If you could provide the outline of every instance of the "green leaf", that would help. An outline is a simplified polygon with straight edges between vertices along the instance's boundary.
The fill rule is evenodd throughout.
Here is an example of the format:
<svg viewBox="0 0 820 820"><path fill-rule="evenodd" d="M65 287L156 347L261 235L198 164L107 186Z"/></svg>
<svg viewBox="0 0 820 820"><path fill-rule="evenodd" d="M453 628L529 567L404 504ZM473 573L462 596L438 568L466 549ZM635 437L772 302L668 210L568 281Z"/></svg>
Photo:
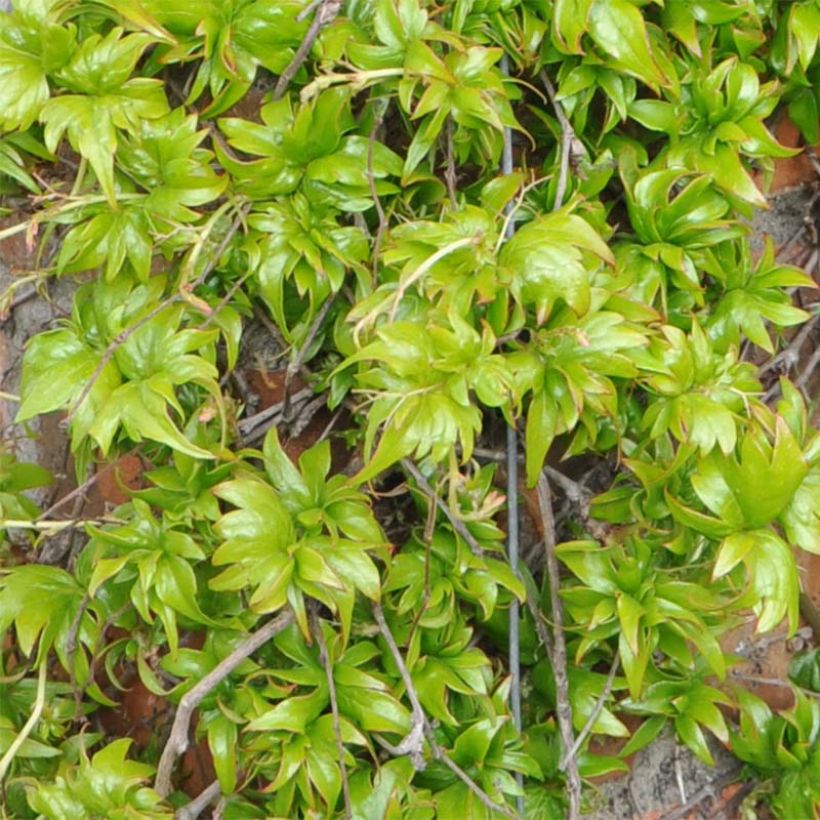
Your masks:
<svg viewBox="0 0 820 820"><path fill-rule="evenodd" d="M757 540L753 532L738 532L730 535L723 541L717 554L713 571L713 577L717 579L728 573L744 559L755 546Z"/></svg>
<svg viewBox="0 0 820 820"><path fill-rule="evenodd" d="M587 29L590 12L594 0L555 0L552 15L552 36L554 44L561 50L570 54L584 54L579 41Z"/></svg>
<svg viewBox="0 0 820 820"><path fill-rule="evenodd" d="M640 620L645 614L644 608L633 598L626 594L620 594L617 600L617 610L622 629L622 634L636 656L639 652L639 636Z"/></svg>
<svg viewBox="0 0 820 820"><path fill-rule="evenodd" d="M790 542L809 552L820 554L820 469L816 465L809 473L794 493L791 502L781 514L781 519L786 534Z"/></svg>
<svg viewBox="0 0 820 820"><path fill-rule="evenodd" d="M714 765L714 761L705 739L702 731L696 721L685 715L681 715L675 718L674 723L677 734L695 755L706 764L711 766Z"/></svg>
<svg viewBox="0 0 820 820"><path fill-rule="evenodd" d="M612 57L615 65L643 81L655 90L670 83L654 58L642 14L629 0L594 0L589 15L589 34L599 48L608 56Z"/></svg>
<svg viewBox="0 0 820 820"><path fill-rule="evenodd" d="M599 260L612 264L614 260L608 247L588 223L579 216L562 211L539 217L521 228L504 246L499 257L499 263L510 269L525 303L535 304L540 316L547 316L557 300L562 299L580 316L587 312L590 302L590 278Z"/></svg>
<svg viewBox="0 0 820 820"><path fill-rule="evenodd" d="M794 656L790 662L788 672L789 678L797 685L816 693L820 693L820 648L815 648Z"/></svg>
<svg viewBox="0 0 820 820"><path fill-rule="evenodd" d="M223 794L232 794L236 788L237 780L237 750L238 732L236 724L223 715L219 715L208 723L207 733L208 745L214 762L214 766Z"/></svg>
<svg viewBox="0 0 820 820"><path fill-rule="evenodd" d="M620 757L628 757L636 753L647 746L658 736L665 726L668 719L664 716L655 716L649 718L641 723L640 727L635 731L626 745L621 750Z"/></svg>
<svg viewBox="0 0 820 820"><path fill-rule="evenodd" d="M525 444L527 483L529 487L533 487L537 482L549 451L557 431L558 421L558 409L552 398L544 391L537 391L533 396L527 414L525 433Z"/></svg>

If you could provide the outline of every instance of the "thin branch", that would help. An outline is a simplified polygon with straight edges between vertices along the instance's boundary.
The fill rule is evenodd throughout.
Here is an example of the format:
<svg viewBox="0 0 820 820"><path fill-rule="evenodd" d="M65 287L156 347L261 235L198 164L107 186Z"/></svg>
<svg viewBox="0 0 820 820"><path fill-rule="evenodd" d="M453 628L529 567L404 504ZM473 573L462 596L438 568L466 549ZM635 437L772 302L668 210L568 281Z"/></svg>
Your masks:
<svg viewBox="0 0 820 820"><path fill-rule="evenodd" d="M310 615L311 629L317 641L320 657L320 662L324 669L328 688L334 732L337 746L338 759L341 775L346 820L352 819L352 804L345 758L345 750L341 727L340 718L333 669L323 631L315 607L311 607Z"/></svg>
<svg viewBox="0 0 820 820"><path fill-rule="evenodd" d="M71 422L88 396L107 365L111 362L116 352L132 335L167 309L172 306L186 300L186 295L181 290L157 305L150 311L114 338L108 346L91 376L84 386L70 411L62 422L66 426ZM215 253L196 280L186 287L191 291L205 280L218 262L242 224L243 217L241 214L234 222L217 248Z"/></svg>
<svg viewBox="0 0 820 820"><path fill-rule="evenodd" d="M814 374L820 361L820 346L813 353L811 357L802 370L795 382L795 387L802 388L810 379Z"/></svg>
<svg viewBox="0 0 820 820"><path fill-rule="evenodd" d="M737 780L740 774L740 770L736 769L730 772L726 775L706 784L694 793L690 798L677 808L662 815L661 820L682 820L690 815L695 808L708 798L714 798L724 788Z"/></svg>
<svg viewBox="0 0 820 820"><path fill-rule="evenodd" d="M325 301L316 315L309 329L302 345L291 362L287 366L284 379L283 418L286 423L291 420L289 394L291 381L304 367L305 360L318 333L336 299L338 292L331 294Z"/></svg>
<svg viewBox="0 0 820 820"><path fill-rule="evenodd" d="M232 652L183 696L177 709L170 734L162 753L159 763L155 783L155 791L162 797L167 797L172 790L171 776L176 759L188 748L190 724L194 711L204 698L239 666L246 659L266 643L293 623L294 617L290 610L286 610L251 634Z"/></svg>
<svg viewBox="0 0 820 820"><path fill-rule="evenodd" d="M519 576L519 542L518 459L518 436L515 424L509 424L506 431L507 479L507 537L508 559L513 574ZM520 608L518 600L514 595L510 607L509 651L511 683L510 703L514 726L519 733L522 729L520 651L520 635L519 630ZM519 806L520 814L523 806Z"/></svg>
<svg viewBox="0 0 820 820"><path fill-rule="evenodd" d="M424 737L427 736L432 748L437 746L435 739L428 725L426 717L416 692L412 679L390 629L384 617L383 611L379 603L374 603L372 609L381 633L399 670L412 709L411 724L411 730L398 746L393 748L393 755L408 755L415 769L419 771L425 768L423 752Z"/></svg>
<svg viewBox="0 0 820 820"><path fill-rule="evenodd" d="M377 191L373 169L373 153L376 134L383 121L386 108L386 104L374 119L368 139L367 164L367 174L369 190L374 203L378 219L378 225L373 243L371 272L375 281L375 279L383 237L388 224L386 215Z"/></svg>
<svg viewBox="0 0 820 820"><path fill-rule="evenodd" d="M808 594L801 591L799 597L799 607L801 615L811 629L816 643L820 645L820 612Z"/></svg>
<svg viewBox="0 0 820 820"><path fill-rule="evenodd" d="M373 612L381 633L399 670L412 710L411 731L398 746L394 747L378 737L379 742L394 755L410 755L416 769L424 768L423 754L423 741L426 737L435 758L439 760L457 776L478 798L487 809L511 817L515 816L508 807L497 803L462 769L454 762L436 740L433 730L423 710L410 675L400 651L385 619L382 608L378 603L373 603Z"/></svg>
<svg viewBox="0 0 820 820"><path fill-rule="evenodd" d="M578 139L557 97L555 88L545 69L542 69L539 75L556 114L561 130L560 157L559 175L557 183L553 210L557 211L562 207L568 184L569 168L574 155L583 155L583 145Z"/></svg>
<svg viewBox="0 0 820 820"><path fill-rule="evenodd" d="M0 760L0 784L4 779L6 774L16 755L35 727L41 716L45 703L45 695L47 675L47 665L45 657L41 663L38 676L38 685L35 699L32 710L28 719Z"/></svg>
<svg viewBox="0 0 820 820"><path fill-rule="evenodd" d="M478 798L483 805L491 811L501 813L508 817L516 817L507 807L498 804L490 798L472 778L448 755L443 750L439 748L438 759L458 777Z"/></svg>
<svg viewBox="0 0 820 820"><path fill-rule="evenodd" d="M284 402L280 401L256 413L241 420L237 424L237 428L240 434L246 442L259 438L272 426L284 420L283 412ZM311 397L315 395L312 389L305 388L295 393L291 398L291 404L300 406Z"/></svg>
<svg viewBox="0 0 820 820"><path fill-rule="evenodd" d="M222 795L220 784L217 780L208 785L199 795L184 806L179 809L175 814L175 820L196 820L199 816L211 803Z"/></svg>
<svg viewBox="0 0 820 820"><path fill-rule="evenodd" d="M299 438L311 423L317 412L327 407L327 398L326 394L320 394L310 401L306 402L300 409L297 417L288 423L288 432L291 439Z"/></svg>
<svg viewBox="0 0 820 820"><path fill-rule="evenodd" d="M331 23L339 13L341 6L341 0L319 0L314 17L304 37L292 59L280 76L274 89L272 97L274 101L281 99L293 78L306 60L312 48L322 29Z"/></svg>
<svg viewBox="0 0 820 820"><path fill-rule="evenodd" d="M473 554L477 556L483 555L483 549L464 523L452 511L449 507L435 492L422 473L410 459L405 458L401 460L401 465L412 477L419 487L445 516L451 524L456 532L468 545Z"/></svg>
<svg viewBox="0 0 820 820"><path fill-rule="evenodd" d="M556 715L565 751L566 762L567 788L570 806L568 816L570 820L577 820L580 816L581 782L576 759L573 755L568 754L574 747L571 705L569 699L566 646L563 628L563 612L560 594L559 566L555 551L555 536L550 487L546 475L542 472L539 477L536 488L542 523L553 624L553 650L551 659L556 686Z"/></svg>
<svg viewBox="0 0 820 820"><path fill-rule="evenodd" d="M559 764L559 771L566 771L569 759L575 757L586 739L592 731L604 707L606 700L609 698L620 663L620 656L616 654L610 668L604 688L586 722L581 731L576 738L572 746L562 757Z"/></svg>
<svg viewBox="0 0 820 820"><path fill-rule="evenodd" d="M91 599L87 592L81 600L76 613L71 623L66 641L65 648L66 657L69 675L76 695L77 691L75 683L74 666L73 662L78 642L78 636L83 616L89 606Z"/></svg>
<svg viewBox="0 0 820 820"><path fill-rule="evenodd" d="M798 332L785 348L762 365L758 371L758 376L762 375L776 367L781 363L785 363L786 369L791 369L799 360L799 356L801 348L812 332L815 326L820 320L820 312L808 319Z"/></svg>
<svg viewBox="0 0 820 820"><path fill-rule="evenodd" d="M457 209L457 183L454 150L454 144L453 121L452 116L448 116L445 134L446 144L446 164L444 176L452 209Z"/></svg>
<svg viewBox="0 0 820 820"><path fill-rule="evenodd" d="M120 519L109 517L97 517L88 519L72 519L41 521L35 521L11 519L0 519L0 528L7 529L18 529L55 534L67 529L82 527L88 524L99 525L108 523L119 524L126 523Z"/></svg>
<svg viewBox="0 0 820 820"><path fill-rule="evenodd" d="M92 473L90 477L80 485L63 496L55 502L37 517L36 521L40 522L48 518L54 512L59 509L74 498L81 497L103 476L115 468L117 462L113 462L108 464L101 470Z"/></svg>

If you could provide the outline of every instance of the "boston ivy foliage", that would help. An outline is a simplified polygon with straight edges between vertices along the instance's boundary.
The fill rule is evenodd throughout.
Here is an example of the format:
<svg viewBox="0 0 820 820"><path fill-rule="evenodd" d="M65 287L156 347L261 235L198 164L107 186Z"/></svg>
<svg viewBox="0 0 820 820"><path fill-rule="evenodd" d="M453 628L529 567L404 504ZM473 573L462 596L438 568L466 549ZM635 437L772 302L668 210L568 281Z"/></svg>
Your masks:
<svg viewBox="0 0 820 820"><path fill-rule="evenodd" d="M176 737L160 722L147 748L104 734L94 715L117 704L121 678L132 670L156 697L197 714L189 740L204 739L212 755L224 817L488 817L522 810L528 818L565 816L566 803L554 668L542 638L551 621L547 572L536 558L514 571L503 554L507 514L493 455L504 422L520 430L523 487L566 458L579 479L554 483L554 497L568 502L557 545L573 730L591 723L576 757L582 779L627 768L624 760L669 725L698 757L711 762L707 733L726 744L762 778L776 814L809 817L820 806L819 706L801 693L793 710L778 715L732 685L720 636L741 618L755 617L759 633L798 624L798 550L820 552L820 446L802 393L784 376L767 403L757 366L808 313L792 304L791 289L814 286L803 271L778 263L772 244L753 256L744 219L766 203L752 175L793 154L768 131L769 117L786 109L809 143L818 141L820 2L763 0L324 0L310 9L297 0L16 0L0 21L0 191L17 219L0 233L41 243L37 272L17 280L1 299L7 310L23 282L73 276L80 280L71 314L27 345L17 422L58 410L65 416L79 479L136 448L147 466L142 488L103 520L84 522L73 552L56 566L38 563L41 545L72 521L43 520L24 492L50 480L40 467L1 457L0 746L5 816L160 818L188 801L174 768ZM293 461L284 448L300 413L287 400L263 440L242 438L249 410L226 378L238 366L244 328L260 309L286 351L289 393L297 375L332 413L323 438ZM520 602L523 728L512 721L507 639L513 601ZM386 533L385 502L403 470L415 502ZM274 639L243 653L249 636L287 612ZM601 735L628 739L619 755L594 754L588 741ZM511 142L513 171L498 170Z"/></svg>

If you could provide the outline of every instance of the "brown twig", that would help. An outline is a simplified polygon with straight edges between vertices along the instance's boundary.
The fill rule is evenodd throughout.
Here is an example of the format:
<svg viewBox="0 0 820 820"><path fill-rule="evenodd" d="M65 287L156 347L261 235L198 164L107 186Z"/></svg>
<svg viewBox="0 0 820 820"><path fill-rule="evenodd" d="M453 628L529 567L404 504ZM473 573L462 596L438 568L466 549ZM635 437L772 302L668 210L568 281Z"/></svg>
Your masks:
<svg viewBox="0 0 820 820"><path fill-rule="evenodd" d="M604 688L587 720L575 740L571 748L563 755L559 764L559 770L565 771L570 757L575 757L583 743L592 731L594 726L604 707L606 701L610 695L620 663L620 656L616 654L611 666Z"/></svg>
<svg viewBox="0 0 820 820"><path fill-rule="evenodd" d="M561 130L560 157L559 174L557 183L553 210L557 211L562 207L567 188L570 165L574 156L583 156L583 145L577 137L557 97L555 87L544 69L542 69L539 76L546 90L551 103L555 111Z"/></svg>
<svg viewBox="0 0 820 820"><path fill-rule="evenodd" d="M457 204L457 184L454 151L454 145L453 122L452 116L448 116L445 135L446 143L446 164L444 176L452 208L456 210Z"/></svg>
<svg viewBox="0 0 820 820"><path fill-rule="evenodd" d="M291 362L287 366L284 379L283 418L286 424L291 421L289 393L291 380L304 368L305 360L315 339L331 308L339 292L337 292L331 294L325 301L313 320L302 345Z"/></svg>
<svg viewBox="0 0 820 820"><path fill-rule="evenodd" d="M237 428L245 443L250 443L260 438L272 426L284 421L283 410L284 402L279 402L239 421ZM300 406L315 393L309 388L305 388L295 393L291 398L291 405Z"/></svg>
<svg viewBox="0 0 820 820"><path fill-rule="evenodd" d="M90 596L86 593L79 604L78 609L71 623L66 641L65 650L68 672L73 690L74 690L75 703L78 713L81 699L81 694L76 684L76 679L74 671L74 658L78 642L78 635L83 617L89 605L91 600Z"/></svg>
<svg viewBox="0 0 820 820"><path fill-rule="evenodd" d="M190 724L194 711L204 698L241 664L246 659L266 643L293 623L294 615L287 609L252 633L232 652L183 696L176 711L171 731L160 758L155 783L155 791L162 797L167 797L172 789L171 775L176 759L188 748Z"/></svg>
<svg viewBox="0 0 820 820"><path fill-rule="evenodd" d="M721 789L736 781L740 773L740 769L735 769L714 781L708 783L699 789L685 802L677 808L663 815L661 820L682 820L690 815L695 808L708 798L717 796Z"/></svg>
<svg viewBox="0 0 820 820"><path fill-rule="evenodd" d="M817 313L805 322L805 323L785 348L770 359L761 366L758 371L758 376L762 375L781 364L783 362L787 371L799 362L801 348L812 332L815 326L820 319L820 313Z"/></svg>
<svg viewBox="0 0 820 820"><path fill-rule="evenodd" d="M375 603L372 608L378 627L388 647L401 676L412 709L411 724L411 730L398 746L391 748L391 753L398 756L403 755L408 755L416 771L424 770L425 766L423 751L424 739L427 734L428 723L414 686L412 679L379 604ZM432 748L436 743L435 738L428 736Z"/></svg>
<svg viewBox="0 0 820 820"><path fill-rule="evenodd" d="M281 99L294 77L305 61L322 29L332 22L339 13L341 6L341 0L320 0L314 17L304 37L292 59L280 76L274 89L272 97L274 101Z"/></svg>
<svg viewBox="0 0 820 820"><path fill-rule="evenodd" d="M497 803L462 769L454 762L436 740L433 730L422 708L411 677L400 651L385 619L382 608L378 603L373 603L373 612L380 631L398 668L412 709L411 730L398 746L393 746L377 736L378 742L394 755L409 755L417 771L424 768L423 751L423 744L425 736L435 758L439 760L457 776L478 798L489 810L503 814L508 817L515 817L508 807Z"/></svg>
<svg viewBox="0 0 820 820"><path fill-rule="evenodd" d="M52 514L73 499L83 496L101 477L115 468L117 462L113 462L106 465L103 469L93 473L89 478L77 487L66 494L56 501L37 517L36 521L42 521L48 518Z"/></svg>
<svg viewBox="0 0 820 820"><path fill-rule="evenodd" d="M175 820L196 820L203 811L215 800L220 797L222 793L220 785L218 781L214 781L209 785L192 800L178 810L175 814Z"/></svg>
<svg viewBox="0 0 820 820"><path fill-rule="evenodd" d="M104 352L97 366L75 401L73 407L62 422L66 426L71 422L98 380L106 366L110 363L116 352L133 334L168 308L185 300L185 295L180 291L167 298L130 326L121 332L113 339ZM225 251L242 224L243 216L239 215L219 245L215 253L195 281L187 287L191 290L201 284L213 269Z"/></svg>
<svg viewBox="0 0 820 820"><path fill-rule="evenodd" d="M483 550L477 540L469 531L464 522L457 518L446 503L438 496L420 471L410 459L405 458L401 460L401 465L412 477L419 487L445 516L451 524L456 532L468 545L474 555L479 556L483 555Z"/></svg>
<svg viewBox="0 0 820 820"><path fill-rule="evenodd" d="M376 188L375 178L373 170L373 150L377 132L383 121L386 105L374 119L368 139L367 164L367 174L369 190L374 203L378 219L378 225L373 243L371 273L375 279L383 237L388 224L386 215Z"/></svg>
<svg viewBox="0 0 820 820"><path fill-rule="evenodd" d="M795 381L795 387L802 388L810 379L814 374L820 361L820 347L815 350Z"/></svg>
<svg viewBox="0 0 820 820"><path fill-rule="evenodd" d="M341 727L340 718L333 669L321 624L314 605L310 611L311 630L315 637L319 648L320 662L324 669L328 688L334 732L337 746L338 759L341 775L346 820L350 820L352 816L352 804L345 760L345 750Z"/></svg>
<svg viewBox="0 0 820 820"><path fill-rule="evenodd" d="M539 475L536 490L542 523L553 624L553 649L551 658L556 687L556 714L565 752L569 810L568 817L572 820L577 820L580 816L581 782L576 757L570 753L575 744L572 723L572 710L569 698L566 646L563 628L563 610L560 595L559 565L555 552L555 536L550 486L544 472Z"/></svg>
<svg viewBox="0 0 820 820"><path fill-rule="evenodd" d="M820 613L809 595L802 591L799 596L799 605L800 613L807 625L811 628L815 642L820 643Z"/></svg>

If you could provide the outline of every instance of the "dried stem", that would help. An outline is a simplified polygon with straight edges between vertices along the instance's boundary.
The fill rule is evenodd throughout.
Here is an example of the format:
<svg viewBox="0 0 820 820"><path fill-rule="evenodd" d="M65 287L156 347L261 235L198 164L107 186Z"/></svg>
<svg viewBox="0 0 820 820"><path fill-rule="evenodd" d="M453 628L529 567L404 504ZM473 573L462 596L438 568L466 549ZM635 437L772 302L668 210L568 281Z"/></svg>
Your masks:
<svg viewBox="0 0 820 820"><path fill-rule="evenodd" d="M576 756L583 743L589 735L598 719L611 692L615 677L620 666L620 657L616 654L611 666L604 688L586 722L570 749L563 755L559 764L559 770L565 771L570 758Z"/></svg>
<svg viewBox="0 0 820 820"><path fill-rule="evenodd" d="M801 348L812 332L815 326L820 319L820 312L810 318L806 322L785 348L760 367L758 371L758 376L762 375L781 364L783 362L788 370L792 367L799 361L799 356Z"/></svg>
<svg viewBox="0 0 820 820"><path fill-rule="evenodd" d="M681 820L691 815L693 810L705 800L711 797L715 797L724 788L737 780L740 774L739 769L733 769L732 771L714 781L708 783L694 793L690 798L677 808L663 815L660 820Z"/></svg>
<svg viewBox="0 0 820 820"><path fill-rule="evenodd" d="M113 462L106 465L102 470L92 473L90 477L80 485L63 496L55 502L37 517L36 521L40 522L45 520L52 514L70 501L78 497L82 497L101 477L115 468L117 463Z"/></svg>
<svg viewBox="0 0 820 820"><path fill-rule="evenodd" d="M446 144L446 164L444 176L451 205L454 210L457 206L457 184L454 151L454 140L453 121L452 116L448 116L445 134Z"/></svg>
<svg viewBox="0 0 820 820"><path fill-rule="evenodd" d="M215 688L245 660L262 646L293 623L294 618L291 611L286 610L251 634L232 652L183 696L177 709L170 734L162 753L159 763L154 788L161 797L167 797L172 790L171 775L176 760L189 746L189 730L193 712L206 696Z"/></svg>
<svg viewBox="0 0 820 820"><path fill-rule="evenodd" d="M560 157L559 174L557 183L553 211L558 210L562 207L568 184L569 170L573 155L582 153L582 145L578 139L563 109L562 105L558 102L555 88L546 71L542 69L539 76L546 90L551 103L555 111L561 130Z"/></svg>
<svg viewBox="0 0 820 820"><path fill-rule="evenodd" d="M47 673L47 665L45 657L41 663L38 676L38 683L36 695L32 710L28 719L0 760L0 783L2 783L8 770L16 755L37 724L44 708Z"/></svg>
<svg viewBox="0 0 820 820"><path fill-rule="evenodd" d="M284 420L283 407L284 409L284 401L272 405L258 412L239 421L237 427L240 434L247 444L257 439L272 426ZM291 404L300 406L315 394L310 388L305 388L295 393L291 398Z"/></svg>
<svg viewBox="0 0 820 820"><path fill-rule="evenodd" d="M801 388L808 383L808 382L814 374L820 361L820 346L813 353L811 357L795 381L795 387Z"/></svg>
<svg viewBox="0 0 820 820"><path fill-rule="evenodd" d="M272 95L273 100L279 100L284 94L293 78L302 66L322 29L332 22L339 13L341 6L341 0L320 0L314 17L304 37L292 59L283 71L278 80Z"/></svg>
<svg viewBox="0 0 820 820"><path fill-rule="evenodd" d="M580 816L581 782L576 759L574 755L570 753L574 746L571 705L569 699L566 646L563 628L563 610L560 595L559 565L555 552L555 536L550 487L546 475L542 472L537 482L536 489L542 522L549 588L553 622L553 649L551 658L556 687L556 715L565 751L568 796L570 805L568 817L572 820L577 820Z"/></svg>
<svg viewBox="0 0 820 820"><path fill-rule="evenodd" d="M799 596L799 602L800 614L811 629L816 643L820 644L820 613L809 595L802 591Z"/></svg>
<svg viewBox="0 0 820 820"><path fill-rule="evenodd" d="M411 731L396 748L379 738L380 743L393 754L398 755L409 754L417 770L424 767L423 754L423 742L426 737L435 758L439 760L448 768L476 795L483 805L491 811L501 813L508 817L515 817L509 808L497 803L462 769L458 766L440 746L436 740L433 730L424 712L415 689L412 679L379 604L373 604L373 612L381 633L399 670L412 710Z"/></svg>
<svg viewBox="0 0 820 820"><path fill-rule="evenodd" d="M339 292L330 295L325 301L312 322L301 348L297 351L296 355L286 368L284 381L283 418L286 423L291 420L290 409L290 397L289 393L291 381L303 368L308 353Z"/></svg>
<svg viewBox="0 0 820 820"><path fill-rule="evenodd" d="M367 164L367 174L369 190L375 207L378 219L378 225L373 243L372 256L372 274L375 279L383 237L388 225L388 221L377 190L373 169L373 150L377 132L383 121L386 106L374 119L368 139Z"/></svg>
<svg viewBox="0 0 820 820"><path fill-rule="evenodd" d="M214 781L209 785L192 800L175 813L175 820L196 820L203 811L208 806L222 794L220 785L218 781Z"/></svg>
<svg viewBox="0 0 820 820"><path fill-rule="evenodd" d="M69 674L73 687L75 683L74 666L73 662L78 642L78 636L83 616L87 609L91 599L87 592L81 600L76 613L71 623L66 641L65 650Z"/></svg>
<svg viewBox="0 0 820 820"><path fill-rule="evenodd" d="M401 465L412 477L419 487L445 516L451 524L456 532L468 545L474 555L479 556L483 555L483 550L475 537L471 534L466 526L452 511L449 507L435 492L422 473L410 459L405 458L401 460Z"/></svg>
<svg viewBox="0 0 820 820"><path fill-rule="evenodd" d="M319 648L320 662L324 669L328 688L334 732L337 746L339 764L341 775L346 820L352 819L352 803L345 759L345 750L342 733L333 669L321 623L314 607L310 610L311 630L315 637Z"/></svg>

